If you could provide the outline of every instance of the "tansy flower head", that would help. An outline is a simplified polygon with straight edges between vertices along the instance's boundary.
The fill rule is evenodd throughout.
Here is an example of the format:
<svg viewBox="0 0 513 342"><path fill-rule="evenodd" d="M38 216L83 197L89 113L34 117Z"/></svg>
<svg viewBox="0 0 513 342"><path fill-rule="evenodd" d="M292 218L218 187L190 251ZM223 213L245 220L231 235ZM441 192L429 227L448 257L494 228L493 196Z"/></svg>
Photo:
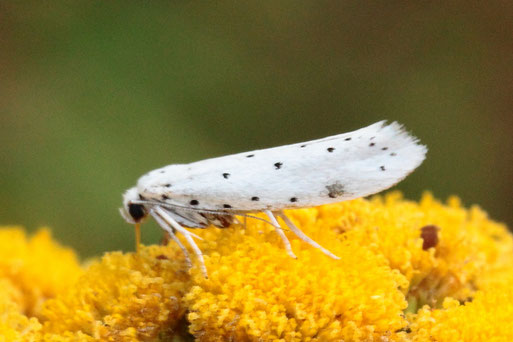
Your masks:
<svg viewBox="0 0 513 342"><path fill-rule="evenodd" d="M180 261L181 251L161 246L150 246L142 249L139 254L114 252L106 254L101 260L91 264L76 285L56 298L47 302L43 311L45 318L45 331L55 334L82 333L99 340L130 341L146 340L160 337L164 340L169 335L173 335L185 312L186 308L182 304L182 298L189 287L189 278L184 264Z"/></svg>
<svg viewBox="0 0 513 342"><path fill-rule="evenodd" d="M177 245L142 247L140 254L111 252L80 270L75 263L75 280L57 286L49 279L72 265L63 258L55 259L56 245L42 238L34 248L37 252L42 263L53 264L54 275L23 268L13 274L11 253L4 256L1 273L0 314L3 319L0 332L17 340L78 341L165 341L169 340L226 341L468 341L511 340L513 333L510 323L513 310L513 238L504 225L493 222L477 206L466 210L455 197L443 205L427 193L419 203L403 200L397 192L367 200L361 199L313 208L289 211L287 215L308 235L339 256L341 260L333 260L287 232L298 259L289 258L272 228L259 220L247 220L247 226L235 225L226 229L210 228L193 230L204 240L197 241L204 254L209 277L204 278L197 264L189 271ZM27 283L16 279L32 279L36 286L47 290L45 296L37 296L27 289ZM22 238L20 244L30 253L29 244L20 230L15 230Z"/></svg>
<svg viewBox="0 0 513 342"><path fill-rule="evenodd" d="M11 282L21 295L16 297L16 302L21 310L31 316L38 316L43 302L47 299L54 297L72 285L82 272L75 254L71 249L62 247L52 240L49 231L45 228L28 239L23 230L17 227L4 227L0 232L0 278Z"/></svg>
<svg viewBox="0 0 513 342"><path fill-rule="evenodd" d="M73 251L60 246L52 240L48 230L43 229L29 239L19 227L3 227L0 231L0 341L38 341L43 338L41 333L42 325L38 318L41 318L41 307L44 302L71 287L82 273L76 257Z"/></svg>

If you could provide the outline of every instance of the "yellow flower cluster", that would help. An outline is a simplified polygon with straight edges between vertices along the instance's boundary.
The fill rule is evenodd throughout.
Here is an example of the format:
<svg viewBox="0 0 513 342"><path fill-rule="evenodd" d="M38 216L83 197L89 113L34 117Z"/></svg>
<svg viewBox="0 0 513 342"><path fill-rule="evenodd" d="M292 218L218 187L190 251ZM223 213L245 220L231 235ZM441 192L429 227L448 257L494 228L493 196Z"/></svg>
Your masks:
<svg viewBox="0 0 513 342"><path fill-rule="evenodd" d="M37 341L41 339L42 324L40 323L42 306L48 298L52 298L72 287L83 272L73 251L60 246L52 240L48 230L42 230L28 240L22 229L18 227L4 227L0 232L0 341Z"/></svg>
<svg viewBox="0 0 513 342"><path fill-rule="evenodd" d="M189 283L189 277L185 271L185 267L180 261L176 250L158 246L151 246L143 249L142 253L124 255L118 252L108 253L101 260L90 265L78 284L54 299L47 302L43 310L44 321L44 331L67 336L79 337L83 340L128 341L149 340L159 337L165 340L177 329L186 309L181 302Z"/></svg>
<svg viewBox="0 0 513 342"><path fill-rule="evenodd" d="M341 260L333 260L287 233L298 259L290 259L270 226L258 220L248 220L246 227L237 225L227 229L211 228L193 231L204 239L197 242L204 254L209 277L203 277L197 264L188 272L181 250L176 245L142 247L140 254L112 252L80 268L73 253L53 243L45 230L28 240L20 229L0 229L0 341L261 341L513 341L513 328L510 323L513 312L513 238L505 226L492 221L477 206L465 210L456 197L443 204L427 193L418 203L401 199L401 194L393 193L367 200L361 199L313 208L288 211L288 216L308 235L339 256Z"/></svg>

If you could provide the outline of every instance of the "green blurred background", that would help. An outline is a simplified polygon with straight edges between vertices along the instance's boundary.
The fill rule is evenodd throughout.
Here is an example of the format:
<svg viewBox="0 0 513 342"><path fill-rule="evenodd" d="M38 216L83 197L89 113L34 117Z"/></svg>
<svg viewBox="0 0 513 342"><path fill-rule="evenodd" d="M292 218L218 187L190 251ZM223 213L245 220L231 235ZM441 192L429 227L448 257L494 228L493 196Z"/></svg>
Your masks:
<svg viewBox="0 0 513 342"><path fill-rule="evenodd" d="M182 1L4 1L0 2L0 193L0 224L20 224L31 230L48 224L57 238L87 256L114 249L133 250L133 230L118 215L122 192L133 185L142 173L167 164L189 162L214 156L302 141L353 130L382 119L398 120L430 147L428 157L421 167L397 187L409 198L418 199L424 190L432 190L439 199L457 193L466 205L479 204L497 220L513 224L512 186L513 148L513 5L508 1L467 2L257 1L193 2ZM142 226L145 243L159 241L160 232L153 222Z"/></svg>

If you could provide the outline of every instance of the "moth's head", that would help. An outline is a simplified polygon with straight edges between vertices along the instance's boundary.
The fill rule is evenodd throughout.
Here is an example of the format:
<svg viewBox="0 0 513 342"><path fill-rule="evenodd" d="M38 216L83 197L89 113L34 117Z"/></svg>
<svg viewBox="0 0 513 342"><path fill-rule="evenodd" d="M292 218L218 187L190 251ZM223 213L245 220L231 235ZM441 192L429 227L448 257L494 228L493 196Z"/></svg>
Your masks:
<svg viewBox="0 0 513 342"><path fill-rule="evenodd" d="M120 210L121 216L129 223L134 224L142 222L148 215L148 211L144 205L139 203L140 199L137 188L133 187L126 191L123 195L123 206Z"/></svg>

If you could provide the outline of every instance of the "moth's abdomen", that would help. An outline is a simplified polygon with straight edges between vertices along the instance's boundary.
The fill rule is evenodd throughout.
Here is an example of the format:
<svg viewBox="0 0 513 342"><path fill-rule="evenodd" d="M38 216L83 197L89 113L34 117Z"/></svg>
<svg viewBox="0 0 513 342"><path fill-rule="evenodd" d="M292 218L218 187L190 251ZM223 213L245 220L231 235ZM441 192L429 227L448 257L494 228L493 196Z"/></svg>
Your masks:
<svg viewBox="0 0 513 342"><path fill-rule="evenodd" d="M234 223L234 216L227 214L219 214L205 213L200 214L211 224L219 228L226 228L230 226Z"/></svg>

